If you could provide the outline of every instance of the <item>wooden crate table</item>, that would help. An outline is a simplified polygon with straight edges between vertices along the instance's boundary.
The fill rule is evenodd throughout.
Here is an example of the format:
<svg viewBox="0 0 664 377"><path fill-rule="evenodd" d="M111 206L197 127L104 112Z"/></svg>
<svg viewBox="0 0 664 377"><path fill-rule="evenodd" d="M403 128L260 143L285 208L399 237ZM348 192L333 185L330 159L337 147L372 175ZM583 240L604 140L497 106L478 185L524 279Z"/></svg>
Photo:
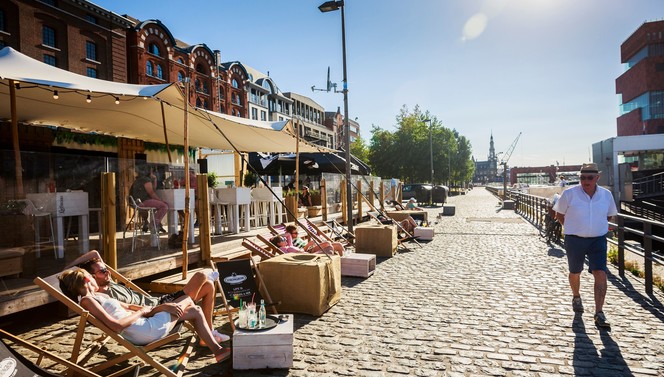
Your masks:
<svg viewBox="0 0 664 377"><path fill-rule="evenodd" d="M264 284L268 289L273 302L281 302L276 308L279 312L301 313L320 316L340 300L342 291L341 280L341 264L339 255L329 256L322 254L296 253L287 253L262 261L258 266L262 276Z"/></svg>
<svg viewBox="0 0 664 377"><path fill-rule="evenodd" d="M289 368L293 366L293 344L294 316L291 314L286 314L287 320L278 324L274 328L263 331L249 331L236 328L233 334L233 369L255 369L278 368Z"/></svg>
<svg viewBox="0 0 664 377"><path fill-rule="evenodd" d="M352 253L351 254L347 254L341 257L341 275L345 276L362 277L366 278L374 274L376 266L376 254Z"/></svg>
<svg viewBox="0 0 664 377"><path fill-rule="evenodd" d="M392 225L372 224L365 224L355 227L355 249L357 253L374 254L380 257L391 257L396 253L397 247L397 231L396 226Z"/></svg>
<svg viewBox="0 0 664 377"><path fill-rule="evenodd" d="M18 276L23 273L23 259L26 249L19 247L13 248L0 248L0 277L14 275Z"/></svg>
<svg viewBox="0 0 664 377"><path fill-rule="evenodd" d="M420 220L424 222L424 223L428 223L428 211L404 210L399 211L387 211L387 215L391 218L397 221L402 221L410 216L415 220Z"/></svg>

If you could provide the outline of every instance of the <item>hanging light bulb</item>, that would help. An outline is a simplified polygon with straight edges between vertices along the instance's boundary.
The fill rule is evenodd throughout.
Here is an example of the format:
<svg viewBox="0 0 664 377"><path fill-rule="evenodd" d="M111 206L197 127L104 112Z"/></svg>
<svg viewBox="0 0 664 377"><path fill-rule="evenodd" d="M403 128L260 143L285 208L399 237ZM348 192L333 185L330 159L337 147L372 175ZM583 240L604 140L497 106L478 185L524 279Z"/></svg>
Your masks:
<svg viewBox="0 0 664 377"><path fill-rule="evenodd" d="M117 106L120 102L119 98L118 97L114 97L115 99L115 103Z"/></svg>
<svg viewBox="0 0 664 377"><path fill-rule="evenodd" d="M91 103L92 101L91 96L89 95L87 95L86 101L87 103Z"/></svg>
<svg viewBox="0 0 664 377"><path fill-rule="evenodd" d="M53 92L53 99L56 99L56 101L59 97L58 92L59 91L55 90Z"/></svg>

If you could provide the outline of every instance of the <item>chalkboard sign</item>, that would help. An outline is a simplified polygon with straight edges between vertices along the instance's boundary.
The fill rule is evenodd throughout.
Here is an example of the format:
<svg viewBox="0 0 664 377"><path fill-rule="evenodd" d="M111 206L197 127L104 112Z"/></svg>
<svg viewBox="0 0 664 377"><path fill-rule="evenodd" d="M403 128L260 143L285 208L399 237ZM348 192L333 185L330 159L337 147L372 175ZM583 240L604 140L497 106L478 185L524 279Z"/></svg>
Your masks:
<svg viewBox="0 0 664 377"><path fill-rule="evenodd" d="M259 303L262 298L258 289L252 268L250 259L238 259L234 260L226 261L215 263L220 276L219 277L223 292L229 305L238 308L241 299L244 302L251 302L253 297L254 302Z"/></svg>

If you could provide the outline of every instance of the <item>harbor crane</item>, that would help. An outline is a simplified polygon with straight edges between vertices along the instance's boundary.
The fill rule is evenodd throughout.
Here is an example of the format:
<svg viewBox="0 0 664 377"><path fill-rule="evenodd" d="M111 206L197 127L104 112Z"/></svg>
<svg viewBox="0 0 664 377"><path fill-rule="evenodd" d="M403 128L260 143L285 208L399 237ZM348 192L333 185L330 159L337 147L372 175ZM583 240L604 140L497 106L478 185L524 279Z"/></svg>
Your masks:
<svg viewBox="0 0 664 377"><path fill-rule="evenodd" d="M503 167L503 195L502 199L505 200L507 196L507 174L508 166L507 164L518 142L522 132L519 132L518 136L515 139L504 153L500 163Z"/></svg>

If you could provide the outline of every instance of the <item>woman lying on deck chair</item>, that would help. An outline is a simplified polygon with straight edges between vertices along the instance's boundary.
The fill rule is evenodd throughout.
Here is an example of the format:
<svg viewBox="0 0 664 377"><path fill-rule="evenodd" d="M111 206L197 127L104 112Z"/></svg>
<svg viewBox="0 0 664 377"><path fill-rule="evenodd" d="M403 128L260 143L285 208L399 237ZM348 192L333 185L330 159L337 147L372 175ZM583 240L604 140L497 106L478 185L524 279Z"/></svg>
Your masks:
<svg viewBox="0 0 664 377"><path fill-rule="evenodd" d="M179 320L189 321L193 326L197 334L213 353L217 362L227 359L230 355L230 349L221 347L214 338L201 309L189 298L176 303L161 304L154 307L124 304L102 293L97 293L97 282L85 269L77 268L65 271L58 277L61 291L72 300L78 303L112 330L117 332L129 341L137 345L145 345L162 338L168 334Z"/></svg>
<svg viewBox="0 0 664 377"><path fill-rule="evenodd" d="M282 252L287 253L315 253L336 254L334 249L329 242L321 242L319 246L314 244L314 245L310 247L305 249L300 247L294 246L287 235L278 235L271 238L270 241L273 245L277 246Z"/></svg>
<svg viewBox="0 0 664 377"><path fill-rule="evenodd" d="M343 256L345 249L343 245L339 242L333 242L325 241L319 242L320 247L312 240L308 242L298 237L298 228L294 225L288 225L285 229L286 233L285 236L287 240L289 246L294 246L302 249L306 252L320 252L322 247L323 251L328 252L324 249L331 248L337 255Z"/></svg>

